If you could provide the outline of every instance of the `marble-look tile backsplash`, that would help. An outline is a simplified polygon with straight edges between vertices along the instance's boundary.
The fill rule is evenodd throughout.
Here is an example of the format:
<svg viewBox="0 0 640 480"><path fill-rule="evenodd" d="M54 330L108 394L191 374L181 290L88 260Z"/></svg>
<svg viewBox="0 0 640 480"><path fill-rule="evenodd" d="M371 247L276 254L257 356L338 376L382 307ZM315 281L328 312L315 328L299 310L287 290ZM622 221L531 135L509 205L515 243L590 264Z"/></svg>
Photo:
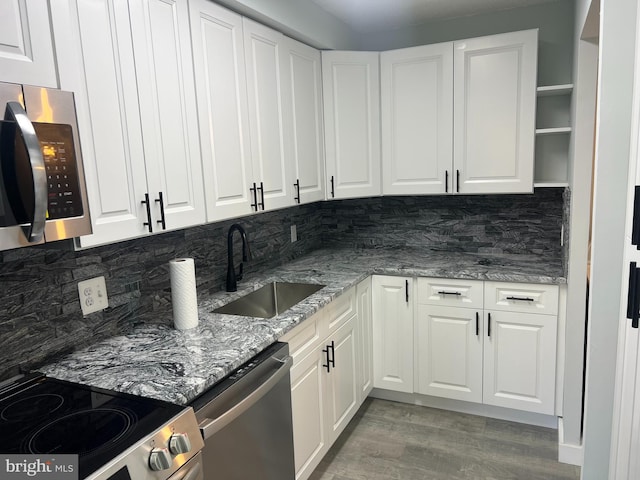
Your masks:
<svg viewBox="0 0 640 480"><path fill-rule="evenodd" d="M299 206L75 252L70 241L55 242L49 245L0 252L0 380L37 366L48 359L103 338L128 332L137 323L154 321L153 312L170 309L170 283L168 263L172 258L191 257L195 258L198 292L224 289L227 265L227 230L232 223L240 223L247 230L253 259L245 265L246 278L250 280L252 272L276 266L318 248L334 245L366 247L422 246L428 248L453 251L561 254L559 238L563 214L562 189L542 189L531 195L401 197L383 197L325 202ZM109 309L84 317L81 313L77 290L77 282L100 275L105 276L109 298ZM290 227L293 223L297 226L298 242L290 243ZM240 260L240 241L236 233L235 250L237 264Z"/></svg>
<svg viewBox="0 0 640 480"><path fill-rule="evenodd" d="M559 257L562 253L560 240L563 217L563 188L537 189L534 195L390 196L332 202L325 202L322 207L323 241L325 245L337 244L358 247L374 247L417 246L446 251L517 254L522 253L545 254Z"/></svg>

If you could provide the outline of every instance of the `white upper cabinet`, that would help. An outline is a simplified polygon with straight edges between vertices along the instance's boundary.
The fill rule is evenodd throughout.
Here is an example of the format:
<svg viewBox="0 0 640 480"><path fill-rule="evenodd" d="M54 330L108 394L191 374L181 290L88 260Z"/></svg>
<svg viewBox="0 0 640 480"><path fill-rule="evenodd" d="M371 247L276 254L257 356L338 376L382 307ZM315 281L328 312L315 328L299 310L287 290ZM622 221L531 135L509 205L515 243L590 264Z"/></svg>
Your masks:
<svg viewBox="0 0 640 480"><path fill-rule="evenodd" d="M324 139L323 134L321 60L320 51L292 39L285 37L284 42L286 57L286 72L290 88L284 97L288 136L293 142L292 151L295 176L294 181L295 186L293 192L296 203L308 203L325 199Z"/></svg>
<svg viewBox="0 0 640 480"><path fill-rule="evenodd" d="M16 83L21 83L54 88L58 87L51 26L49 11L49 2L41 0L1 0L0 5L0 81Z"/></svg>
<svg viewBox="0 0 640 480"><path fill-rule="evenodd" d="M75 42L61 42L57 45L62 89L74 90L80 131L88 193L94 234L79 238L81 246L93 246L205 222L204 198L195 112L195 92L192 75L187 11L184 2L132 0L128 3L103 0L73 0L68 9L54 3L55 28L75 38ZM67 38L58 31L56 37Z"/></svg>
<svg viewBox="0 0 640 480"><path fill-rule="evenodd" d="M205 208L198 131L190 36L188 4L179 0L136 0L129 3L134 49L149 192L153 199L157 229L175 229L205 223Z"/></svg>
<svg viewBox="0 0 640 480"><path fill-rule="evenodd" d="M383 183L382 188L384 194L430 194L451 192L453 141L453 43L446 43L382 52L380 57L381 69L382 172Z"/></svg>
<svg viewBox="0 0 640 480"><path fill-rule="evenodd" d="M282 34L243 17L245 61L246 68L253 175L258 188L257 201L261 210L279 208L293 205L294 201L291 161L292 156L290 151L291 143L285 132L286 124L283 97L290 90L289 79L286 70L284 39Z"/></svg>
<svg viewBox="0 0 640 480"><path fill-rule="evenodd" d="M324 102L326 156L327 198L347 198L372 196L381 194L380 175L380 118L379 53L374 52L322 51L323 96Z"/></svg>
<svg viewBox="0 0 640 480"><path fill-rule="evenodd" d="M528 30L454 42L454 150L455 192L464 193L524 193L533 191L537 59L537 30Z"/></svg>
<svg viewBox="0 0 640 480"><path fill-rule="evenodd" d="M207 221L213 221L245 215L255 210L251 205L255 199L251 188L254 181L251 162L251 145L249 133L249 116L247 100L242 17L208 0L190 0L190 11L199 125L207 208Z"/></svg>

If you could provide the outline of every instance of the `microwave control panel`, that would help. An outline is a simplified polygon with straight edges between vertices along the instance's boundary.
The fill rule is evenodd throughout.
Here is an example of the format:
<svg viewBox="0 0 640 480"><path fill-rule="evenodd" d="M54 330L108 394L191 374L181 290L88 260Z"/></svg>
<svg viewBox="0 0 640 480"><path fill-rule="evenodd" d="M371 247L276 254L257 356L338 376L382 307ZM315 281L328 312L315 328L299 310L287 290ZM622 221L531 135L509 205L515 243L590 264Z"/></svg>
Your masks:
<svg viewBox="0 0 640 480"><path fill-rule="evenodd" d="M63 124L33 123L40 143L45 165L47 179L48 195L47 219L59 219L79 216L83 216L82 198L78 178L78 172L73 139L72 126Z"/></svg>

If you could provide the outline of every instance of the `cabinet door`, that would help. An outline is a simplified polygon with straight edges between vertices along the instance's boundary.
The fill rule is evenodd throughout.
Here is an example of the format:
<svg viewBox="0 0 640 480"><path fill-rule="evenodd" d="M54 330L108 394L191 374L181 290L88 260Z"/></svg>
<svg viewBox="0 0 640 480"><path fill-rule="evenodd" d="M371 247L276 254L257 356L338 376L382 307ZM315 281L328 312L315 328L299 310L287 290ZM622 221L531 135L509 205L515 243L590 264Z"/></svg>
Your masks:
<svg viewBox="0 0 640 480"><path fill-rule="evenodd" d="M1 0L0 5L0 81L56 88L58 86L49 11L49 3L41 0Z"/></svg>
<svg viewBox="0 0 640 480"><path fill-rule="evenodd" d="M373 345L372 330L372 301L371 276L358 284L356 289L357 305L358 331L358 368L359 376L358 380L359 396L359 403L362 404L373 388L373 364L372 349Z"/></svg>
<svg viewBox="0 0 640 480"><path fill-rule="evenodd" d="M285 69L284 38L282 34L243 17L244 44L247 80L252 159L254 181L263 189L258 192L259 200L264 202L264 209L273 209L293 205L293 181L291 171L291 160L290 143L285 134L285 125L283 96L288 94L290 87Z"/></svg>
<svg viewBox="0 0 640 480"><path fill-rule="evenodd" d="M193 53L198 106L199 129L202 155L207 213L207 221L213 221L245 215L253 211L251 204L254 200L250 191L253 180L250 142L242 25L242 17L207 0L189 1L191 20Z"/></svg>
<svg viewBox="0 0 640 480"><path fill-rule="evenodd" d="M175 0L136 0L129 3L131 20L136 68L149 191L154 219L154 230L171 230L204 223L206 218L197 125L197 117L190 37L188 6L186 2Z"/></svg>
<svg viewBox="0 0 640 480"><path fill-rule="evenodd" d="M484 346L484 369L483 402L492 405L530 411L550 415L554 415L555 392L557 316L495 311L486 312L486 322Z"/></svg>
<svg viewBox="0 0 640 480"><path fill-rule="evenodd" d="M72 3L70 19L71 25L70 32L76 39L58 53L65 61L61 63L61 76L69 80L61 87L74 91L89 204L94 234L80 237L80 246L92 246L148 234L146 209L142 202L147 192L146 169L142 138L129 15L127 3L104 0L77 0Z"/></svg>
<svg viewBox="0 0 640 480"><path fill-rule="evenodd" d="M422 194L451 192L453 144L453 43L437 44L382 52L380 56L381 68L382 169L383 194Z"/></svg>
<svg viewBox="0 0 640 480"><path fill-rule="evenodd" d="M373 276L372 283L373 307L373 365L374 387L404 392L413 393L413 364L414 360L413 347L414 342L413 333L413 280L401 277Z"/></svg>
<svg viewBox="0 0 640 480"><path fill-rule="evenodd" d="M335 441L355 414L359 407L357 381L358 374L356 364L357 340L356 336L357 318L353 315L333 336L329 337L332 347L331 351L332 357L332 366L328 375L328 406L331 429L331 442Z"/></svg>
<svg viewBox="0 0 640 480"><path fill-rule="evenodd" d="M454 42L454 166L456 178L455 191L461 193L525 193L533 191L537 54L537 30L529 30Z"/></svg>
<svg viewBox="0 0 640 480"><path fill-rule="evenodd" d="M428 305L419 305L416 321L416 333L417 389L419 393L479 403L482 403L482 351L483 347L482 310Z"/></svg>
<svg viewBox="0 0 640 480"><path fill-rule="evenodd" d="M379 54L375 52L353 52L327 51L322 53L322 65L326 152L327 198L345 198L373 196L381 194L380 177L380 130L379 79Z"/></svg>
<svg viewBox="0 0 640 480"><path fill-rule="evenodd" d="M330 446L329 433L325 420L327 416L326 407L327 390L325 369L322 365L327 360L319 347L295 365L291 369L292 411L296 480L305 479L309 477Z"/></svg>
<svg viewBox="0 0 640 480"><path fill-rule="evenodd" d="M324 140L323 136L321 59L320 52L313 48L289 38L285 37L284 42L286 49L286 71L290 87L284 99L286 103L287 113L286 118L288 122L287 131L293 143L292 150L295 176L294 183L299 182L293 191L294 196L299 196L298 203L308 203L325 199L324 183Z"/></svg>

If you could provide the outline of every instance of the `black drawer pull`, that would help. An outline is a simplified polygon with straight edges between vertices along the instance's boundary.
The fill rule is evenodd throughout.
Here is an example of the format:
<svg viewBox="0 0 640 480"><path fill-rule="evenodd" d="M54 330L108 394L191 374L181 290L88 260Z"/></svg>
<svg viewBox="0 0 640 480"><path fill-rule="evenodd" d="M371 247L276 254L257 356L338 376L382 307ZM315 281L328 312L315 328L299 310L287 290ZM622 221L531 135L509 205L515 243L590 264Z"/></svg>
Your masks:
<svg viewBox="0 0 640 480"><path fill-rule="evenodd" d="M256 212L258 211L257 194L257 187L255 182L254 182L252 187L250 187L250 191L254 199L254 200L250 205L253 209L254 207Z"/></svg>
<svg viewBox="0 0 640 480"><path fill-rule="evenodd" d="M479 314L480 313L476 312L476 336L479 336Z"/></svg>
<svg viewBox="0 0 640 480"><path fill-rule="evenodd" d="M155 202L160 204L161 217L162 218L155 223L157 223L161 225L163 230L166 230L165 213L164 205L163 194L162 192L159 192L159 198L155 200Z"/></svg>
<svg viewBox="0 0 640 480"><path fill-rule="evenodd" d="M445 170L445 193L448 193L448 176L449 178L448 170Z"/></svg>
<svg viewBox="0 0 640 480"><path fill-rule="evenodd" d="M407 280L405 280L406 299L406 302L409 303L409 281Z"/></svg>
<svg viewBox="0 0 640 480"><path fill-rule="evenodd" d="M521 301L534 302L535 300L535 299L528 297L517 297L509 296L511 297L506 297L507 300Z"/></svg>
<svg viewBox="0 0 640 480"><path fill-rule="evenodd" d="M335 189L334 176L332 175L330 180L331 184L331 198L335 198Z"/></svg>
<svg viewBox="0 0 640 480"><path fill-rule="evenodd" d="M488 327L487 329L488 337L491 337L491 313L488 313Z"/></svg>
<svg viewBox="0 0 640 480"><path fill-rule="evenodd" d="M301 203L300 196L300 183L298 178L295 183L293 185L296 189L297 193L295 197L294 195L294 201L299 204Z"/></svg>
<svg viewBox="0 0 640 480"><path fill-rule="evenodd" d="M460 292L455 292L441 291L436 292L440 295L451 295L460 296L463 294Z"/></svg>
<svg viewBox="0 0 640 480"><path fill-rule="evenodd" d="M630 265L629 286L628 293L627 318L632 319L632 328L638 328L640 317L640 269L636 267L636 262L631 262Z"/></svg>

